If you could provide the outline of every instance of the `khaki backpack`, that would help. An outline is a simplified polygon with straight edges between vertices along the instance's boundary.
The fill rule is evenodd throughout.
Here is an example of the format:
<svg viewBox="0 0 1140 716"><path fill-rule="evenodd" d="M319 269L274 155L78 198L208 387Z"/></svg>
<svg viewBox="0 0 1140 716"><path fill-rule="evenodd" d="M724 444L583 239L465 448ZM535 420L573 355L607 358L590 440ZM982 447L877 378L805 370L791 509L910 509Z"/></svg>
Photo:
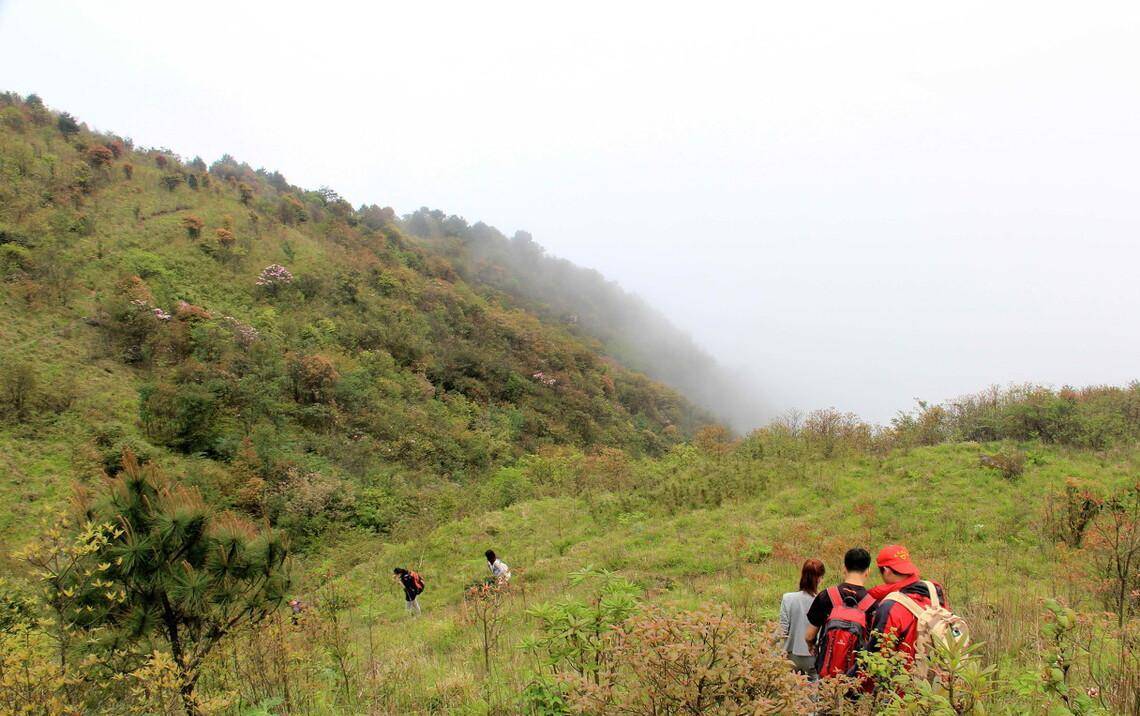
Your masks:
<svg viewBox="0 0 1140 716"><path fill-rule="evenodd" d="M928 654L940 646L946 646L954 642L966 647L970 641L969 628L965 620L953 613L940 603L936 587L932 582L923 581L931 597L930 605L923 607L909 596L900 592L895 592L884 598L884 602L892 601L902 606L912 613L916 620L917 635L915 643L915 653L914 672L921 678L926 678L929 670Z"/></svg>

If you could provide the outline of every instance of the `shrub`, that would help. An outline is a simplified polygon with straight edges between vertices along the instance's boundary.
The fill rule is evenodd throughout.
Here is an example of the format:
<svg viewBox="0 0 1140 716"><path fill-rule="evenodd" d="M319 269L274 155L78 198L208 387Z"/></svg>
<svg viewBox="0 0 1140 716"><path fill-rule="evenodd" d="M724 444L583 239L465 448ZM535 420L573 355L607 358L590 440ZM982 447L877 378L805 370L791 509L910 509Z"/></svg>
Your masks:
<svg viewBox="0 0 1140 716"><path fill-rule="evenodd" d="M125 179L130 180L133 178L134 168L133 164L129 163L122 164L122 169Z"/></svg>
<svg viewBox="0 0 1140 716"><path fill-rule="evenodd" d="M189 215L182 218L182 226L186 229L189 239L195 240L201 237L201 231L204 226L204 222L196 216Z"/></svg>
<svg viewBox="0 0 1140 716"><path fill-rule="evenodd" d="M101 145L95 145L87 149L86 156L88 163L95 167L103 167L109 164L113 161L114 157L112 150L105 146Z"/></svg>
<svg viewBox="0 0 1140 716"><path fill-rule="evenodd" d="M139 414L143 429L149 438L188 454L208 451L212 449L219 435L220 426L216 418L221 408L220 402L210 387L192 381L178 384L164 383L143 386L139 392L140 397Z"/></svg>
<svg viewBox="0 0 1140 716"><path fill-rule="evenodd" d="M318 472L292 467L286 471L284 479L269 488L265 496L266 512L274 524L286 530L292 535L299 537L309 537L319 534L331 524L336 524L349 518L354 512L355 497L346 483Z"/></svg>
<svg viewBox="0 0 1140 716"><path fill-rule="evenodd" d="M1104 501L1089 527L1086 548L1091 555L1102 584L1101 590L1109 607L1118 618L1118 626L1123 627L1126 620L1140 605L1140 482L1119 490Z"/></svg>
<svg viewBox="0 0 1140 716"><path fill-rule="evenodd" d="M161 180L162 184L168 191L173 192L184 180L184 176L179 173L168 173L163 176Z"/></svg>
<svg viewBox="0 0 1140 716"><path fill-rule="evenodd" d="M585 599L570 599L536 606L527 613L538 622L537 634L523 643L523 648L537 655L543 668L552 674L572 674L581 679L597 683L600 674L608 665L611 655L607 649L609 639L622 623L636 613L640 607L641 588L621 576L608 571L587 567L570 575L571 586L590 585L590 594Z"/></svg>
<svg viewBox="0 0 1140 716"><path fill-rule="evenodd" d="M294 399L303 404L314 404L329 402L333 397L339 374L330 360L324 356L313 354L314 355L290 356L288 368Z"/></svg>
<svg viewBox="0 0 1140 716"><path fill-rule="evenodd" d="M254 190L250 185L243 182L238 183L238 189L241 203L244 205L248 205L254 196Z"/></svg>
<svg viewBox="0 0 1140 716"><path fill-rule="evenodd" d="M235 237L232 231L226 228L218 228L215 233L217 242L219 246L223 251L227 251L232 248L235 242Z"/></svg>
<svg viewBox="0 0 1140 716"><path fill-rule="evenodd" d="M256 285L271 294L274 294L280 289L292 283L294 279L293 275L283 266L279 264L271 264L263 269L260 273L256 281Z"/></svg>
<svg viewBox="0 0 1140 716"><path fill-rule="evenodd" d="M307 209L301 201L291 194L285 194L281 199L279 206L279 217L282 222L287 225L292 225L306 222L309 218Z"/></svg>
<svg viewBox="0 0 1140 716"><path fill-rule="evenodd" d="M1062 542L1072 548L1078 548L1082 545L1087 529L1104 504L1104 500L1087 487L1070 477L1062 490L1053 492L1046 496L1044 525L1047 535L1055 541Z"/></svg>
<svg viewBox="0 0 1140 716"><path fill-rule="evenodd" d="M1027 459L1027 454L1013 446L1004 446L1001 450L992 454L980 456L979 462L982 467L995 470L1001 473L1006 480L1013 480L1023 474Z"/></svg>
<svg viewBox="0 0 1140 716"><path fill-rule="evenodd" d="M24 421L29 417L37 388L38 379L32 365L22 362L9 361L0 370L0 407L6 415L18 421Z"/></svg>
<svg viewBox="0 0 1140 716"><path fill-rule="evenodd" d="M510 583L505 581L489 581L468 586L464 594L464 612L465 620L477 626L481 639L484 673L491 674L491 654L497 647L504 625L504 610L510 591Z"/></svg>
<svg viewBox="0 0 1140 716"><path fill-rule="evenodd" d="M760 634L754 625L735 618L727 612L698 611L669 614L657 611L631 619L606 641L610 653L597 678L568 678L569 700L576 712L591 714L664 713L811 713L813 687L788 667L787 659L773 635Z"/></svg>
<svg viewBox="0 0 1140 716"><path fill-rule="evenodd" d="M9 106L0 111L0 123L9 129L18 132L23 131L25 124L24 116L18 107Z"/></svg>
<svg viewBox="0 0 1140 716"><path fill-rule="evenodd" d="M69 113L63 112L57 117L57 128L65 137L69 138L79 133L80 126L77 120Z"/></svg>

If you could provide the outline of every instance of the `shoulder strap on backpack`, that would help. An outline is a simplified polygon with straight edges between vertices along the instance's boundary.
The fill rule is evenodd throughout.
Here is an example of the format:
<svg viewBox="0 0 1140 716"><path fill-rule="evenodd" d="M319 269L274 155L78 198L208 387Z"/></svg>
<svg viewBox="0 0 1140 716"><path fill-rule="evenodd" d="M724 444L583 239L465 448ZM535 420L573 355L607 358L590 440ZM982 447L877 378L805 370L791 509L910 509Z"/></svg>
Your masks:
<svg viewBox="0 0 1140 716"><path fill-rule="evenodd" d="M867 612L874 604L876 600L872 595L868 593L859 601L856 608L863 612Z"/></svg>
<svg viewBox="0 0 1140 716"><path fill-rule="evenodd" d="M937 610L941 606L936 587L933 582L927 581L921 582L925 585L929 593L931 601L931 607Z"/></svg>
<svg viewBox="0 0 1140 716"><path fill-rule="evenodd" d="M908 595L898 592L894 592L884 598L884 602L890 601L898 604L910 611L913 616L918 620L924 609L919 605Z"/></svg>
<svg viewBox="0 0 1140 716"><path fill-rule="evenodd" d="M832 609L843 605L842 597L837 586L832 586L827 589L826 592L830 600Z"/></svg>

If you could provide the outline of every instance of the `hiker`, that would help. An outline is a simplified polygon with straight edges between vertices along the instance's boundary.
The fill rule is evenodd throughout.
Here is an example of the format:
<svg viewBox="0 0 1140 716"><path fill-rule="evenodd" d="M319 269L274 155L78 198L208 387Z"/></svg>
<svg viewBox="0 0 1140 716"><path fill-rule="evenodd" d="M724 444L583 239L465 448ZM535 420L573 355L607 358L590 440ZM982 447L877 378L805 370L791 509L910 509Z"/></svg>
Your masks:
<svg viewBox="0 0 1140 716"><path fill-rule="evenodd" d="M802 566L798 591L786 593L782 596L779 617L780 632L785 638L784 649L797 672L814 679L815 671L815 661L808 647L808 643L805 639L805 631L808 626L806 613L816 597L821 582L826 570L824 565L819 559L807 559Z"/></svg>
<svg viewBox="0 0 1140 716"><path fill-rule="evenodd" d="M299 598L293 598L288 601L288 605L291 610L291 623L296 626L299 623L301 616L307 607Z"/></svg>
<svg viewBox="0 0 1140 716"><path fill-rule="evenodd" d="M404 590L406 602L406 611L414 615L419 615L421 611L418 601L418 597L424 590L424 582L418 573L397 566L393 571L394 578L400 582Z"/></svg>
<svg viewBox="0 0 1140 716"><path fill-rule="evenodd" d="M968 638L968 629L964 621L951 612L942 586L935 582L921 579L919 570L911 560L908 550L903 545L889 545L879 552L876 561L884 583L869 590L869 595L879 600L871 625L872 633L867 649L872 651L879 647L880 635L894 634L897 638L894 649L904 654L908 665L914 665L917 659L919 672L924 674L926 669L925 654L935 639Z"/></svg>
<svg viewBox="0 0 1140 716"><path fill-rule="evenodd" d="M856 547L848 550L844 556L844 575L842 583L817 593L806 614L808 624L805 633L806 647L813 654L815 669L821 679L850 672L854 666L856 653L868 640L869 615L875 599L867 593L866 584L872 558L866 549Z"/></svg>
<svg viewBox="0 0 1140 716"><path fill-rule="evenodd" d="M500 559L492 549L488 549L485 554L491 574L491 580L497 583L504 583L510 581L511 575L509 566Z"/></svg>

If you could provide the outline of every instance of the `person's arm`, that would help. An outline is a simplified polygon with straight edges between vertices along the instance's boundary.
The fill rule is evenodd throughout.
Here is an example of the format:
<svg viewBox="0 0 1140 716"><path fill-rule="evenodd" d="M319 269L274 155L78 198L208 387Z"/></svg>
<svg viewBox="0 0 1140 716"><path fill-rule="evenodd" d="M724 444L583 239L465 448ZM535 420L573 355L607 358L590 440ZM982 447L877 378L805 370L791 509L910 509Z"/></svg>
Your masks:
<svg viewBox="0 0 1140 716"><path fill-rule="evenodd" d="M814 656L816 653L816 643L819 630L819 627L809 624L805 629L804 637L809 653Z"/></svg>
<svg viewBox="0 0 1140 716"><path fill-rule="evenodd" d="M816 651L816 643L819 631L824 624L831 610L830 600L826 590L816 595L806 614L808 624L804 637L810 653L814 655Z"/></svg>
<svg viewBox="0 0 1140 716"><path fill-rule="evenodd" d="M779 616L779 632L781 637L786 638L790 635L790 617L788 599L786 595L781 600Z"/></svg>

